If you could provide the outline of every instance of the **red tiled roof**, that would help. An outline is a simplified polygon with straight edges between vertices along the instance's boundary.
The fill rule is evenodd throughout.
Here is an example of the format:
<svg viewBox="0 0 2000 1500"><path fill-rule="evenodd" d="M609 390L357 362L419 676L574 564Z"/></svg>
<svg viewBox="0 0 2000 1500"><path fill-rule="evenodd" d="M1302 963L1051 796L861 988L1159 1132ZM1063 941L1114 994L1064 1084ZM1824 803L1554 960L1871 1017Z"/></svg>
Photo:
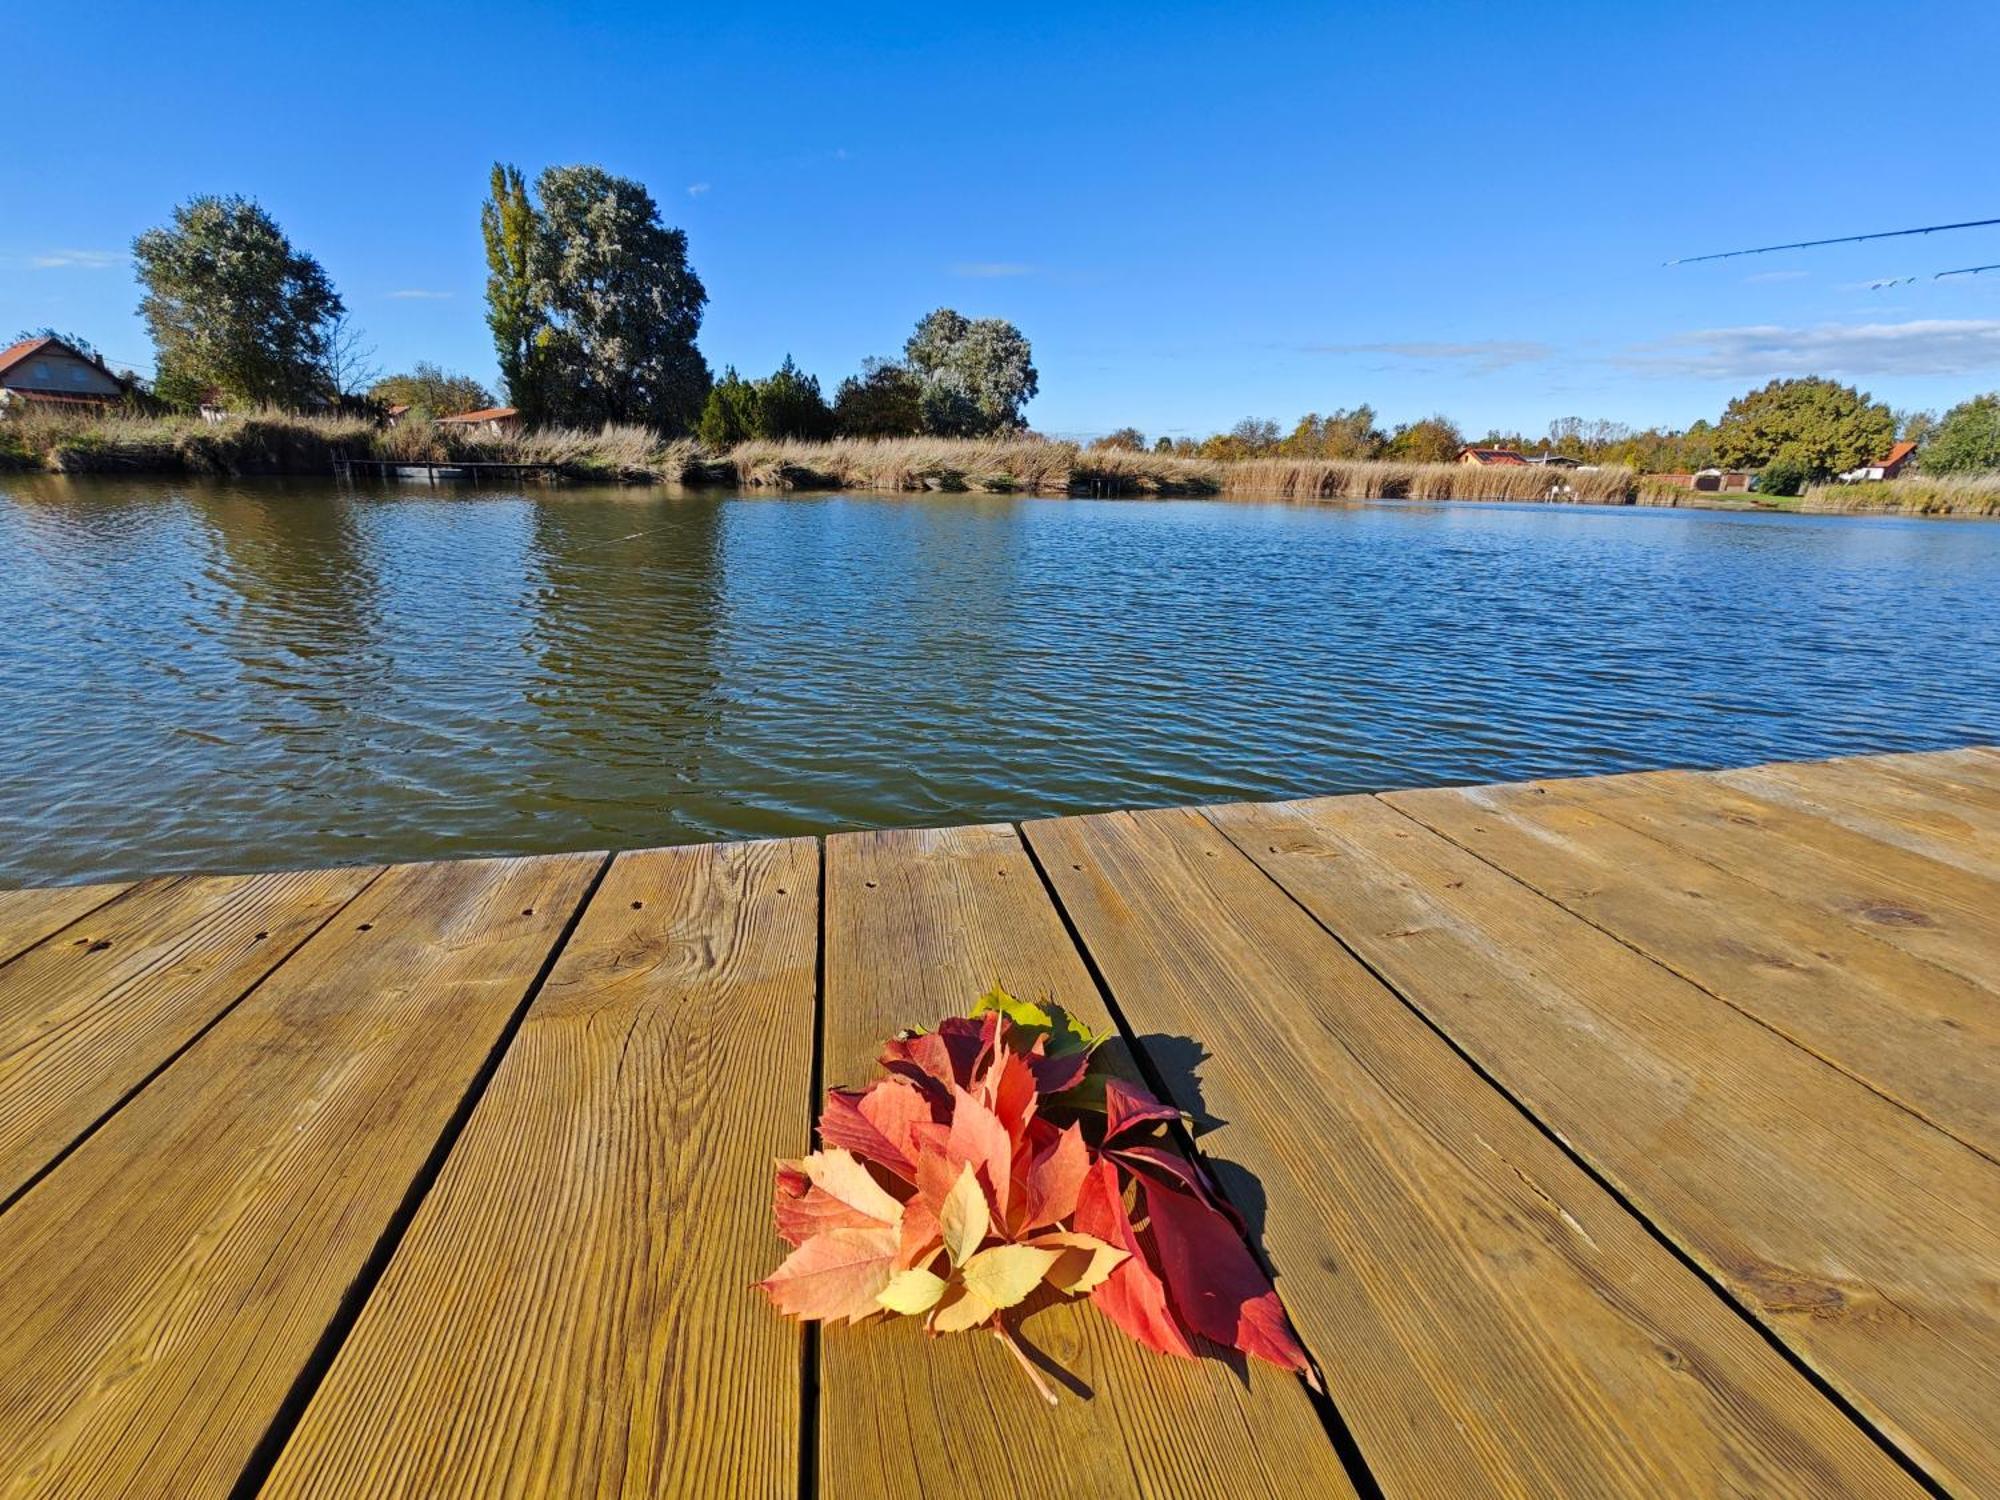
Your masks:
<svg viewBox="0 0 2000 1500"><path fill-rule="evenodd" d="M1918 445L1915 441L1906 440L1895 443L1886 457L1879 461L1878 467L1891 467L1906 459L1915 452Z"/></svg>
<svg viewBox="0 0 2000 1500"><path fill-rule="evenodd" d="M475 423L508 419L518 417L518 409L511 407L494 407L442 417L436 420L442 423Z"/></svg>
<svg viewBox="0 0 2000 1500"><path fill-rule="evenodd" d="M60 341L51 336L41 336L21 341L0 351L0 375L4 373L15 365L52 344L59 344Z"/></svg>

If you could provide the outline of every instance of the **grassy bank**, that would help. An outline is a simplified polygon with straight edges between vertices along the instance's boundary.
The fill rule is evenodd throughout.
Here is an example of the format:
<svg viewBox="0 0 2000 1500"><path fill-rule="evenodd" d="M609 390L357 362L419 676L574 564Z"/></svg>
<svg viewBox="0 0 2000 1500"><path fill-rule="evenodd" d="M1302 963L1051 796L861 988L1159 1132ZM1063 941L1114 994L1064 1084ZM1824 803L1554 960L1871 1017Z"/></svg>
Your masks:
<svg viewBox="0 0 2000 1500"><path fill-rule="evenodd" d="M1959 477L1921 477L1861 483L1809 486L1798 507L1804 511L1838 513L1893 513L1927 515L2000 516L2000 474L1982 474Z"/></svg>
<svg viewBox="0 0 2000 1500"><path fill-rule="evenodd" d="M1776 505L1753 496L1696 493L1623 468L1582 470L1274 458L1218 460L1080 446L1029 438L990 440L908 439L746 443L719 455L639 427L545 428L501 436L414 424L383 430L364 420L257 413L210 424L193 417L94 416L30 412L0 417L0 468L92 473L220 475L331 475L335 456L435 462L506 462L548 466L575 481L737 486L773 490L842 489L1122 496L1234 496L1326 501L1387 499L1508 501L2000 515L2000 475L1812 487L1802 499Z"/></svg>

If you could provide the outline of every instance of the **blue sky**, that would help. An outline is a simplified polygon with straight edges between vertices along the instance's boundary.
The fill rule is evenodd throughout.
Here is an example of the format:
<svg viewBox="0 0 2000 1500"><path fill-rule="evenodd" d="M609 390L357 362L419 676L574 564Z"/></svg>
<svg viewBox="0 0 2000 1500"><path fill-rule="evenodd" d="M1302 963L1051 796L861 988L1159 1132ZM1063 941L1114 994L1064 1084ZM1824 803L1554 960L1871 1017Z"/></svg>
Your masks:
<svg viewBox="0 0 2000 1500"><path fill-rule="evenodd" d="M764 374L789 352L830 387L868 355L894 353L918 317L937 305L1015 320L1034 341L1043 392L1028 413L1039 430L1078 436L1125 424L1176 434L1369 402L1391 421L1442 410L1476 433L1574 415L1685 425L1765 377L1818 371L1854 381L1897 406L1941 406L2000 383L2000 272L1871 291L1868 282L2000 260L2000 228L1666 269L1674 255L2000 214L1991 68L2000 40L2000 8L1985 4L1234 6L543 6L114 4L9 6L14 86L47 85L0 159L0 332L51 322L142 368L150 358L125 253L133 236L200 191L249 193L325 265L386 367L429 358L492 380L476 214L491 163L593 162L648 183L712 296L700 343L712 364Z"/></svg>

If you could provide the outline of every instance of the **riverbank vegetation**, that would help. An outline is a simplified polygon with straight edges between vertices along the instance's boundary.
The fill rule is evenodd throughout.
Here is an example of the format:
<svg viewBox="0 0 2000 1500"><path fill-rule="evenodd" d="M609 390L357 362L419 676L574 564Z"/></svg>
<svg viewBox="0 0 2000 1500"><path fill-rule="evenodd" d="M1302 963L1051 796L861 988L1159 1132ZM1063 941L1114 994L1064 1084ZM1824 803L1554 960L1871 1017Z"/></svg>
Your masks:
<svg viewBox="0 0 2000 1500"><path fill-rule="evenodd" d="M1870 481L1842 484L1817 484L1807 488L1797 508L1805 511L1839 513L1879 512L1920 515L2000 516L2000 473L1906 477L1890 481Z"/></svg>

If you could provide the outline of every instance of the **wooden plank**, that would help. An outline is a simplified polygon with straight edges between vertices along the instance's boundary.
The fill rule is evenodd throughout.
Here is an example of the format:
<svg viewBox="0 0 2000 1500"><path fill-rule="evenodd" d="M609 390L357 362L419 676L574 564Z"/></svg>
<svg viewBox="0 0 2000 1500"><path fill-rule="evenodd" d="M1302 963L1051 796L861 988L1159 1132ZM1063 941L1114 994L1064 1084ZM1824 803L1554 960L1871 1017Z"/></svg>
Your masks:
<svg viewBox="0 0 2000 1500"><path fill-rule="evenodd" d="M1579 804L1798 904L1840 918L1887 943L1946 968L1990 990L2000 987L2000 882L1903 849L1787 805L1743 793L1712 776L1684 771L1529 783L1537 798Z"/></svg>
<svg viewBox="0 0 2000 1500"><path fill-rule="evenodd" d="M1256 1365L1243 1383L1220 1361L1185 1362L1148 1353L1085 1304L1056 1304L1025 1317L1021 1336L1091 1394L1045 1407L1003 1347L978 1334L927 1339L912 1320L828 1329L822 1337L819 1493L832 1496L1075 1494L1094 1496L1353 1494L1318 1416L1296 1380ZM1095 1026L1110 1025L1100 997L1016 835L1004 826L842 835L828 840L825 1065L828 1081L859 1083L873 1076L881 1041L901 1028L962 1011L995 983L1027 998L1053 997Z"/></svg>
<svg viewBox="0 0 2000 1500"><path fill-rule="evenodd" d="M1177 810L1029 824L1028 836L1127 1020L1140 1032L1183 1038L1210 1052L1199 1080L1174 1084L1177 1102L1227 1121L1202 1139L1231 1182L1253 1173L1268 1204L1264 1231L1284 1296L1377 1480L1392 1495L1912 1494L1910 1479L1586 1174L1195 811Z"/></svg>
<svg viewBox="0 0 2000 1500"><path fill-rule="evenodd" d="M112 883L19 890L0 890L0 965L131 888L128 884Z"/></svg>
<svg viewBox="0 0 2000 1500"><path fill-rule="evenodd" d="M808 1134L818 935L818 850L811 840L661 849L617 857L262 1492L263 1496L794 1495L800 1474L801 1332L746 1289L770 1255L771 1160L803 1152Z"/></svg>
<svg viewBox="0 0 2000 1500"><path fill-rule="evenodd" d="M2000 1304L1993 1279L2000 1262L2000 1167L1580 919L1388 804L1425 805L1416 793L1387 799L1343 798L1214 814L1270 873L1763 1324L1947 1488L2000 1489Z"/></svg>
<svg viewBox="0 0 2000 1500"><path fill-rule="evenodd" d="M1914 853L1961 867L1985 878L2000 879L2000 813L1980 817L1979 810L1878 772L1840 763L1776 764L1714 773L1719 780L1733 788L1823 817Z"/></svg>
<svg viewBox="0 0 2000 1500"><path fill-rule="evenodd" d="M1389 802L1554 901L1992 1158L2000 1159L2000 1005L1992 991L1889 944L1839 918L1725 872L1606 815L1597 805L1551 798L1530 785L1389 794ZM1798 870L1800 883L1811 885L1816 874ZM2000 949L1993 950L1990 965L2000 973Z"/></svg>
<svg viewBox="0 0 2000 1500"><path fill-rule="evenodd" d="M372 879L379 869L348 869L288 874L188 878L140 888L78 919L54 942L43 942L0 970L0 1203L4 1203L200 1031L283 961Z"/></svg>
<svg viewBox="0 0 2000 1500"><path fill-rule="evenodd" d="M599 855L393 867L0 1218L0 1469L9 1495L221 1494L233 1487L483 1068L601 864Z"/></svg>

